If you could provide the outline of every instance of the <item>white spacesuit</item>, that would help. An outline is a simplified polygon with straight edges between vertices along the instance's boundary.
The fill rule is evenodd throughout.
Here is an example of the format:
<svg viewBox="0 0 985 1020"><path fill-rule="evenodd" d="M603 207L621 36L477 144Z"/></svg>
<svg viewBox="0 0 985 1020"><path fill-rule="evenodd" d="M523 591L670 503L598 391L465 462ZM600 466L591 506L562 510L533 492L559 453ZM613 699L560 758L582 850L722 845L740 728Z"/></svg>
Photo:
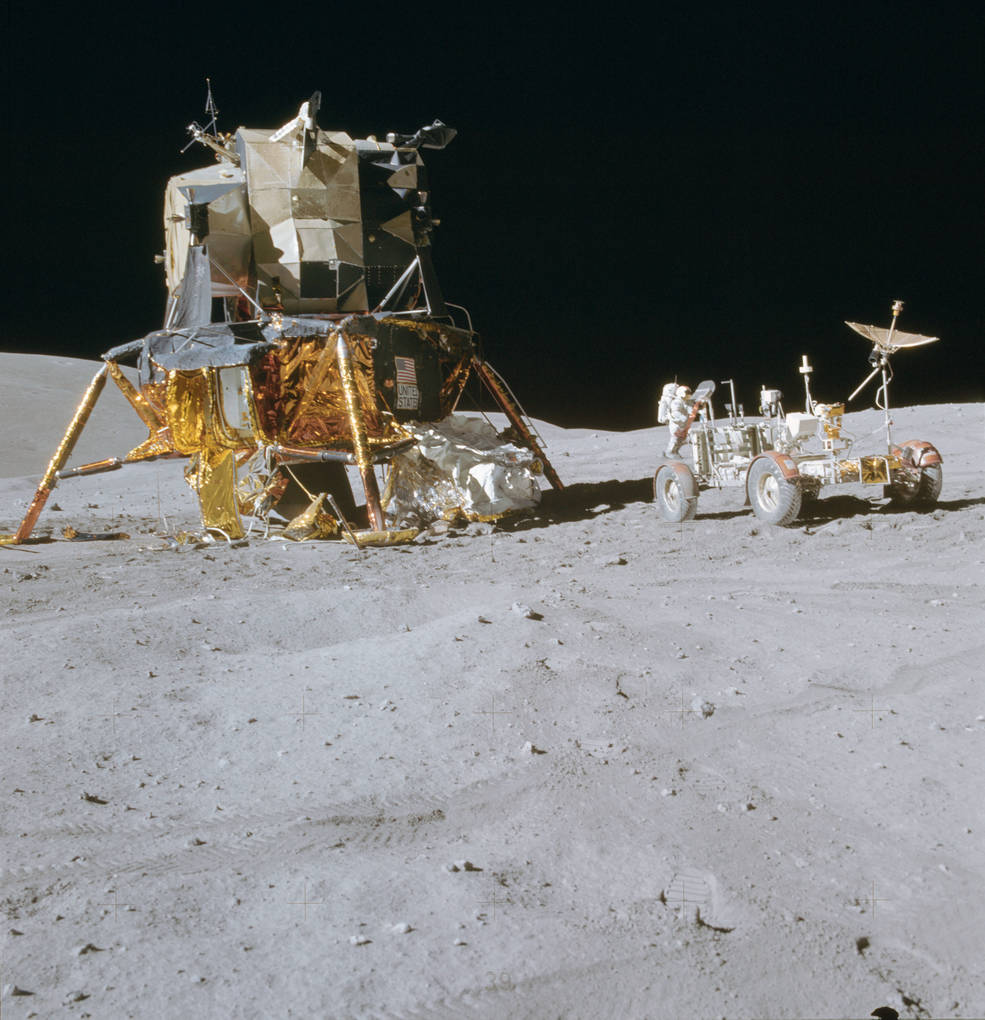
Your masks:
<svg viewBox="0 0 985 1020"><path fill-rule="evenodd" d="M667 458L679 459L678 451L685 441L677 436L676 432L685 425L692 409L691 392L690 387L683 385L677 387L674 397L670 404L668 425L669 439L665 454Z"/></svg>

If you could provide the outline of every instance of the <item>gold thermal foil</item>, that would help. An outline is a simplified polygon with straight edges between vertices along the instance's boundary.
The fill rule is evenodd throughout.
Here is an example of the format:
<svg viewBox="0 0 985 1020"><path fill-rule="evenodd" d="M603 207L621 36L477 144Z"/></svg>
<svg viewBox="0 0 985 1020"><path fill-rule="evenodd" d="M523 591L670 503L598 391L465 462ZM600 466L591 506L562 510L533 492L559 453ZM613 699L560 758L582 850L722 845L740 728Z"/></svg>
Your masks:
<svg viewBox="0 0 985 1020"><path fill-rule="evenodd" d="M323 493L315 498L306 510L292 520L286 527L283 533L286 538L299 542L311 539L328 539L338 537L340 530L339 523L322 509L327 494Z"/></svg>
<svg viewBox="0 0 985 1020"><path fill-rule="evenodd" d="M276 373L276 378L258 389L258 414L264 421L276 420L276 441L283 444L303 447L324 446L353 450L351 422L336 352L336 335L334 331L326 336L298 338L287 337L267 365ZM382 412L376 399L374 367L370 337L349 336L352 387L360 405L368 446L397 441L404 435L389 415Z"/></svg>
<svg viewBox="0 0 985 1020"><path fill-rule="evenodd" d="M420 534L420 529L413 528L397 530L375 530L359 531L354 533L355 542L359 547L372 546L388 546L404 544L411 542ZM354 539L347 533L343 532L340 536L352 545Z"/></svg>
<svg viewBox="0 0 985 1020"><path fill-rule="evenodd" d="M860 459L860 469L861 481L865 484L889 484L890 476L886 458L879 456L867 456Z"/></svg>
<svg viewBox="0 0 985 1020"><path fill-rule="evenodd" d="M278 354L279 395L282 414L278 426L278 442L302 446L329 446L349 438L345 400L334 349L334 337L288 338Z"/></svg>
<svg viewBox="0 0 985 1020"><path fill-rule="evenodd" d="M837 462L836 468L839 482L844 483L859 482L861 480L858 462L853 460L843 460Z"/></svg>
<svg viewBox="0 0 985 1020"><path fill-rule="evenodd" d="M237 508L235 453L230 450L203 449L190 465L186 476L199 495L203 526L220 530L231 539L243 538L244 532Z"/></svg>
<svg viewBox="0 0 985 1020"><path fill-rule="evenodd" d="M248 418L245 422L231 423L223 413L219 369L209 367L192 371L173 371L168 373L166 406L173 444L178 452L188 455L205 448L239 450L254 447L267 439L257 414L252 383L249 373L244 370L241 381Z"/></svg>
<svg viewBox="0 0 985 1020"><path fill-rule="evenodd" d="M397 316L390 316L383 321L412 331L453 357L469 356L472 352L472 335L462 330L452 329L442 323L414 318L401 318Z"/></svg>
<svg viewBox="0 0 985 1020"><path fill-rule="evenodd" d="M163 381L155 383L151 382L143 384L140 391L150 406L156 413L163 423L166 419L167 382Z"/></svg>
<svg viewBox="0 0 985 1020"><path fill-rule="evenodd" d="M165 455L175 452L171 439L170 428L164 427L150 434L149 438L129 452L124 459L129 463Z"/></svg>
<svg viewBox="0 0 985 1020"><path fill-rule="evenodd" d="M152 434L162 428L163 423L157 410L150 402L145 394L135 388L125 375L116 362L109 361L108 365L110 374L117 386Z"/></svg>
<svg viewBox="0 0 985 1020"><path fill-rule="evenodd" d="M353 368L351 352L344 336L340 335L337 342L337 357L340 378L342 386L357 465L362 472L369 468L369 455L366 448L365 414L361 396L357 389L356 376Z"/></svg>
<svg viewBox="0 0 985 1020"><path fill-rule="evenodd" d="M208 377L208 368L192 371L173 371L168 374L166 403L167 419L170 423L172 439L176 450L182 454L191 455L212 446L210 424L213 412L212 395Z"/></svg>
<svg viewBox="0 0 985 1020"><path fill-rule="evenodd" d="M326 341L309 369L296 407L293 412L292 417L294 421L302 420L310 414L311 409L315 404L318 395L322 392L328 373L336 362L337 355L334 346Z"/></svg>

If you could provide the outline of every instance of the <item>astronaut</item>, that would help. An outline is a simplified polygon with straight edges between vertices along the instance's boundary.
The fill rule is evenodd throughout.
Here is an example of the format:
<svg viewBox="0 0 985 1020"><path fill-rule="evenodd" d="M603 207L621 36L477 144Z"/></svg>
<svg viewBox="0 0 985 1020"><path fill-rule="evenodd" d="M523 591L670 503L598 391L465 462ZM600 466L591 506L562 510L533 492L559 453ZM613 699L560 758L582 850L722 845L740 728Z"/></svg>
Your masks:
<svg viewBox="0 0 985 1020"><path fill-rule="evenodd" d="M664 456L671 459L680 459L678 451L684 443L686 438L678 435L687 423L692 409L691 388L685 385L679 385L669 406L668 421L669 440Z"/></svg>

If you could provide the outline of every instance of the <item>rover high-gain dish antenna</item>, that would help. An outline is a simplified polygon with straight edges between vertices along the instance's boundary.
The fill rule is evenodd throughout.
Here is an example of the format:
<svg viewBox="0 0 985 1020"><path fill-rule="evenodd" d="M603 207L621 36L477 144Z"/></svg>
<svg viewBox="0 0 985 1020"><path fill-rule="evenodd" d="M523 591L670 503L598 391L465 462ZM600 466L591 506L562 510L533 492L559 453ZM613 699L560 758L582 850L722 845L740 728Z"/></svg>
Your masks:
<svg viewBox="0 0 985 1020"><path fill-rule="evenodd" d="M901 349L922 346L939 340L940 338L896 331L896 325L897 319L903 307L903 301L895 301L892 308L893 316L891 326L887 329L882 327L846 321L846 325L859 334L871 341L877 349L887 354L892 354Z"/></svg>
<svg viewBox="0 0 985 1020"><path fill-rule="evenodd" d="M846 321L846 325L872 342L874 346L868 360L873 367L872 371L852 393L847 399L846 404L854 399L876 375L881 374L881 384L876 391L875 406L884 411L887 443L890 449L892 445L891 431L892 423L889 412L888 387L892 377L892 372L889 362L889 357L901 349L922 346L939 340L939 338L901 332L896 331L896 324L903 307L902 300L895 300L892 306L892 320L889 328Z"/></svg>

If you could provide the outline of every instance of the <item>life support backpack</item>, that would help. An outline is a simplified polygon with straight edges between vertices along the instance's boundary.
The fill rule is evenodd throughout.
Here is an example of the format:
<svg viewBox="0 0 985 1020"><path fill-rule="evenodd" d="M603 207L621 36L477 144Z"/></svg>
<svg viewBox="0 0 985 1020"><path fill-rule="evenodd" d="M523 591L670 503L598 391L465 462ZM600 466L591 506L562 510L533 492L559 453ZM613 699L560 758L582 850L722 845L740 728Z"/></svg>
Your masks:
<svg viewBox="0 0 985 1020"><path fill-rule="evenodd" d="M675 396L678 383L672 382L663 386L659 402L657 414L657 420L659 424L664 424L669 423L671 404Z"/></svg>

